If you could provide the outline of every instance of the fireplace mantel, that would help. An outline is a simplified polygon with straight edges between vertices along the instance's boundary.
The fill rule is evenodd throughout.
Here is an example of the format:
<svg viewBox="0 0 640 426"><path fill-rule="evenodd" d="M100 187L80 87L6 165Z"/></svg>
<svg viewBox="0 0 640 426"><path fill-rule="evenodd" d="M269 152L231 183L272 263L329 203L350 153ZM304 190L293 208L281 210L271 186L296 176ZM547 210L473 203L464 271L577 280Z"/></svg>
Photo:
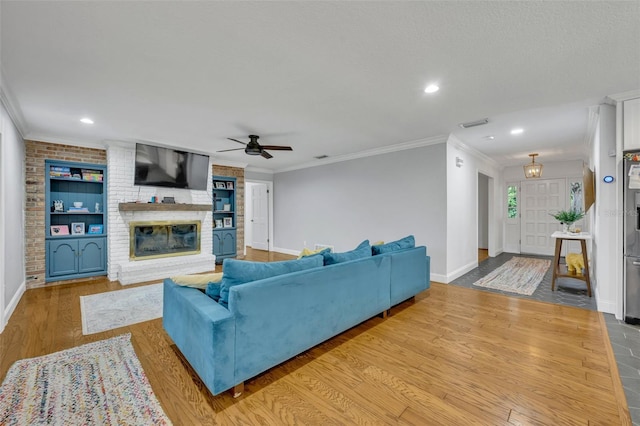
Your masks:
<svg viewBox="0 0 640 426"><path fill-rule="evenodd" d="M161 203L118 203L119 211L127 211L131 212L140 211L148 212L153 211L212 211L212 205L206 204L183 204Z"/></svg>

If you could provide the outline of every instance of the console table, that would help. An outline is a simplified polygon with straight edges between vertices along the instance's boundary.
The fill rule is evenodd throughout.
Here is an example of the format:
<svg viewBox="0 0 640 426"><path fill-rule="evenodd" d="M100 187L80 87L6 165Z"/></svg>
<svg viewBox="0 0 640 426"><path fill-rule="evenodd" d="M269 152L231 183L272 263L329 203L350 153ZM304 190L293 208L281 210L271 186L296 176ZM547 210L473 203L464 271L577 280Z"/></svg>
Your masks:
<svg viewBox="0 0 640 426"><path fill-rule="evenodd" d="M578 233L574 234L557 231L550 236L556 239L555 248L555 254L553 266L552 291L555 290L556 279L559 277L567 277L585 281L587 289L588 297L592 296L589 267L586 245L586 240L591 240L592 238L591 234L586 232ZM561 270L560 258L561 256L562 242L566 240L580 240L581 248L584 264L584 276L570 274L565 270Z"/></svg>

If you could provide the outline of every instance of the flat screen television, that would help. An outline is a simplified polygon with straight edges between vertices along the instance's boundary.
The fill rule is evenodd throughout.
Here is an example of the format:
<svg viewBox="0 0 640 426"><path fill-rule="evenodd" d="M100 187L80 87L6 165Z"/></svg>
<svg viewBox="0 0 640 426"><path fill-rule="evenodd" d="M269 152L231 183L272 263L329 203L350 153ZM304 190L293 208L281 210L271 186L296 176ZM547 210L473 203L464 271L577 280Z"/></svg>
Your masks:
<svg viewBox="0 0 640 426"><path fill-rule="evenodd" d="M134 185L142 185L200 190L206 190L209 177L209 156L189 152L137 143L136 148Z"/></svg>

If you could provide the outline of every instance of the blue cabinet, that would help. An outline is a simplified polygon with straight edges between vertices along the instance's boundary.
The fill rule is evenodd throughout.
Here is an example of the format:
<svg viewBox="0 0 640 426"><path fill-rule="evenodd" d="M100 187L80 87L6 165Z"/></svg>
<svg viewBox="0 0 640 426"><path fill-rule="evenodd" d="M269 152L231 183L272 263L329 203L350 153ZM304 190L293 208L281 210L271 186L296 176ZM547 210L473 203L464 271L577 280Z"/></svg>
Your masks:
<svg viewBox="0 0 640 426"><path fill-rule="evenodd" d="M236 246L236 230L214 230L213 235L213 251L216 256L216 260L220 259L221 260L227 257L231 257L236 256L237 251Z"/></svg>
<svg viewBox="0 0 640 426"><path fill-rule="evenodd" d="M237 254L236 238L237 229L236 182L236 178L219 176L213 176L213 189L212 193L213 205L213 253L216 257L216 262L221 263L224 258L235 257Z"/></svg>
<svg viewBox="0 0 640 426"><path fill-rule="evenodd" d="M79 278L102 274L106 273L106 237L87 237L83 238L74 238L51 240L47 240L47 266L46 275L49 281L74 278Z"/></svg>
<svg viewBox="0 0 640 426"><path fill-rule="evenodd" d="M46 282L68 279L88 277L98 275L107 275L107 199L106 166L102 165L50 160L45 160L45 206L46 271L45 278Z"/></svg>

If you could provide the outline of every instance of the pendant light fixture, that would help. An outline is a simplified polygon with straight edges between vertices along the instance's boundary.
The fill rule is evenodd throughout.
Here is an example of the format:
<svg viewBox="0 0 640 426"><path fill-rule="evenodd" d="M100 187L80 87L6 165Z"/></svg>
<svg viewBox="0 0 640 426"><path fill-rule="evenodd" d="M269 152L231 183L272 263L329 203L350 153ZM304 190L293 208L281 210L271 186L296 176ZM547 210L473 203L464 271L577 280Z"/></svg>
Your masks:
<svg viewBox="0 0 640 426"><path fill-rule="evenodd" d="M539 163L535 163L535 157L539 154L533 153L528 155L532 158L532 162L523 166L524 170L525 178L529 179L530 178L540 178L542 174L543 165Z"/></svg>

